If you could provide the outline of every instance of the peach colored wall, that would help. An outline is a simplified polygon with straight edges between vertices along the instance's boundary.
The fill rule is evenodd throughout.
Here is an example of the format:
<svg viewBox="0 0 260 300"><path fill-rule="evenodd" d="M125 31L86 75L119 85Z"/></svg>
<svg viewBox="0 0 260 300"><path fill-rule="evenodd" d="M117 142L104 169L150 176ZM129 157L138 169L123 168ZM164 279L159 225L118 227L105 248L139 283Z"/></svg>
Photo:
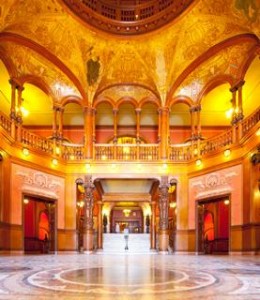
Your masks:
<svg viewBox="0 0 260 300"><path fill-rule="evenodd" d="M189 229L194 229L196 222L195 218L196 204L196 200L205 199L209 199L213 197L224 195L230 195L231 208L231 226L243 224L243 215L242 190L243 182L242 169L242 165L238 165L228 168L224 169L189 179L189 203L188 207L189 209L188 213L189 219Z"/></svg>
<svg viewBox="0 0 260 300"><path fill-rule="evenodd" d="M22 225L22 200L23 194L27 194L39 197L51 198L57 200L58 216L58 228L63 229L65 224L64 219L64 192L65 182L63 178L55 176L32 169L15 164L11 164L11 224Z"/></svg>
<svg viewBox="0 0 260 300"><path fill-rule="evenodd" d="M172 144L182 143L189 139L191 135L191 128L182 127L170 128L170 139ZM96 143L106 143L112 138L114 134L114 130L113 126L97 126L95 131ZM63 128L63 136L73 143L83 144L84 128L71 128ZM150 126L141 126L140 129L140 136L148 143L157 143L158 137L158 131L157 127ZM210 138L215 136L223 132L225 130L228 128L202 128L202 136L206 138ZM117 130L118 136L127 135L136 136L136 126L119 126ZM47 138L52 136L53 132L52 129L42 128L31 128L31 127L27 129L36 134Z"/></svg>

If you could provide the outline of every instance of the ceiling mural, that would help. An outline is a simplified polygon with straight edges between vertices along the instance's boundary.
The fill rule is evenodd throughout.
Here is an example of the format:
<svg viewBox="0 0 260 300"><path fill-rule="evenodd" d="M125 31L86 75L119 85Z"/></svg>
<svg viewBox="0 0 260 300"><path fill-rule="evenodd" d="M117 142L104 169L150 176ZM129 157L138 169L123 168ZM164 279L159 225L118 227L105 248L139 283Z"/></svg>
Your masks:
<svg viewBox="0 0 260 300"><path fill-rule="evenodd" d="M219 52L214 56L200 65L198 68L193 71L190 75L180 86L176 91L176 95L182 95L192 98L196 103L196 99L205 85L213 78L219 75L230 75L230 77L234 79L234 83L239 80L239 72L241 67L245 61L250 50L254 46L255 42L248 42L243 44L229 47Z"/></svg>
<svg viewBox="0 0 260 300"><path fill-rule="evenodd" d="M253 45L246 41L242 41L240 45L228 44L219 52L210 51L225 41L236 36L244 34L252 34L256 35L255 44L260 35L260 0L197 0L181 15L170 24L155 31L147 34L129 37L117 36L91 28L79 20L65 5L62 0L12 0L6 1L0 0L0 42L6 53L13 61L20 75L40 76L60 99L70 94L82 97L86 96L90 104L99 96L111 98L115 102L125 97L130 97L139 102L146 97L156 97L164 106L167 102L167 97L177 96L181 94L194 98L199 94L205 84L215 76L228 74L234 77L244 61L248 57ZM10 38L7 42L1 40L1 34L11 33L19 36L19 40ZM200 61L193 70L188 67L200 56ZM30 49L24 45L31 40ZM41 45L41 51L37 50L37 45ZM47 54L41 55L45 49ZM68 71L73 75L68 77Z"/></svg>
<svg viewBox="0 0 260 300"><path fill-rule="evenodd" d="M79 92L73 83L66 77L64 73L41 56L32 50L25 47L8 42L1 46L6 52L10 54L10 58L15 66L19 77L23 77L27 75L34 76L40 78L45 81L52 91L55 96L55 100L61 101L63 97L68 96L80 96Z"/></svg>

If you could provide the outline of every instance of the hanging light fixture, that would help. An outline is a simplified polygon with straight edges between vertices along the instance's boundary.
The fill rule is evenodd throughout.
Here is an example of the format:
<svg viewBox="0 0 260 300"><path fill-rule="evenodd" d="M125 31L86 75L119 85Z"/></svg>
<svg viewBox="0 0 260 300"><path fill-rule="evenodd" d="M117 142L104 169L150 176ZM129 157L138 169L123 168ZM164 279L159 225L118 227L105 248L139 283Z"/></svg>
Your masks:
<svg viewBox="0 0 260 300"><path fill-rule="evenodd" d="M129 216L131 212L131 210L129 209L124 209L123 212L125 216L125 217L129 217Z"/></svg>

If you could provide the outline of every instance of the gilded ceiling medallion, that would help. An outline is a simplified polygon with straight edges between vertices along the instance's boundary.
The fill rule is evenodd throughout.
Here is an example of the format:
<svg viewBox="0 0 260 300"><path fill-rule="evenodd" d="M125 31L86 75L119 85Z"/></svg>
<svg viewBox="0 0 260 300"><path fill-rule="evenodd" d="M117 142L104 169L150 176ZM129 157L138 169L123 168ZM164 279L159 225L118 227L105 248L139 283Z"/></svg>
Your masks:
<svg viewBox="0 0 260 300"><path fill-rule="evenodd" d="M78 16L85 22L90 25L103 31L120 35L136 35L146 33L157 29L171 22L183 13L191 4L195 0L124 0L76 0L63 0L64 3Z"/></svg>

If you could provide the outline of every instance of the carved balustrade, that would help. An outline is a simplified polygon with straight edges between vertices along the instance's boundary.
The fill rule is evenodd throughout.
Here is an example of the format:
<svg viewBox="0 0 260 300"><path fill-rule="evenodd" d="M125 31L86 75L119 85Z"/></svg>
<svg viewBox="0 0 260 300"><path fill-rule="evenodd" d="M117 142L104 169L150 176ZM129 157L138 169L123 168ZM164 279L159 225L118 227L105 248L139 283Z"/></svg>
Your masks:
<svg viewBox="0 0 260 300"><path fill-rule="evenodd" d="M250 130L252 128L260 121L260 108L259 108L252 114L247 118L242 121L242 136L245 136Z"/></svg>
<svg viewBox="0 0 260 300"><path fill-rule="evenodd" d="M71 144L73 145L62 145L61 150L61 155L64 160L80 160L85 159L84 152L84 146L82 145L75 145Z"/></svg>
<svg viewBox="0 0 260 300"><path fill-rule="evenodd" d="M200 143L200 155L203 155L217 151L227 147L228 146L232 145L232 129L230 129L217 136L206 140L202 140Z"/></svg>
<svg viewBox="0 0 260 300"><path fill-rule="evenodd" d="M138 160L143 161L158 161L159 157L159 144L94 144L93 159L97 161L115 160L122 161L134 161ZM169 145L168 160L174 162L187 162L194 158L196 155L201 156L219 151L232 145L232 129L230 129L217 136L206 140L200 140L198 144ZM54 153L55 147L54 141L37 135L23 128L21 130L21 142L24 146L28 146L32 149L39 150L52 155L54 154L65 160L82 160L86 158L85 156L84 145L75 145L71 144L65 145L55 145L60 148L60 154ZM254 113L242 121L242 138L246 136L259 122L260 118L260 109L257 109ZM0 113L0 126L7 134L11 136L11 119L1 112Z"/></svg>
<svg viewBox="0 0 260 300"><path fill-rule="evenodd" d="M21 133L21 143L25 146L27 146L33 149L40 150L49 154L52 154L53 152L54 147L53 146L53 141L30 132L29 131L22 128Z"/></svg>
<svg viewBox="0 0 260 300"><path fill-rule="evenodd" d="M115 144L117 145L109 144L96 144L94 154L95 152L95 160L112 160L114 159L122 161L127 161L138 160L149 161L158 160L159 154L158 155L159 150L159 146L156 144Z"/></svg>
<svg viewBox="0 0 260 300"><path fill-rule="evenodd" d="M191 145L170 145L169 148L169 152L168 157L170 161L180 162L184 162L189 161L192 157L192 150Z"/></svg>
<svg viewBox="0 0 260 300"><path fill-rule="evenodd" d="M2 113L0 111L0 127L2 127L9 135L11 132L11 122L10 118L9 118Z"/></svg>

